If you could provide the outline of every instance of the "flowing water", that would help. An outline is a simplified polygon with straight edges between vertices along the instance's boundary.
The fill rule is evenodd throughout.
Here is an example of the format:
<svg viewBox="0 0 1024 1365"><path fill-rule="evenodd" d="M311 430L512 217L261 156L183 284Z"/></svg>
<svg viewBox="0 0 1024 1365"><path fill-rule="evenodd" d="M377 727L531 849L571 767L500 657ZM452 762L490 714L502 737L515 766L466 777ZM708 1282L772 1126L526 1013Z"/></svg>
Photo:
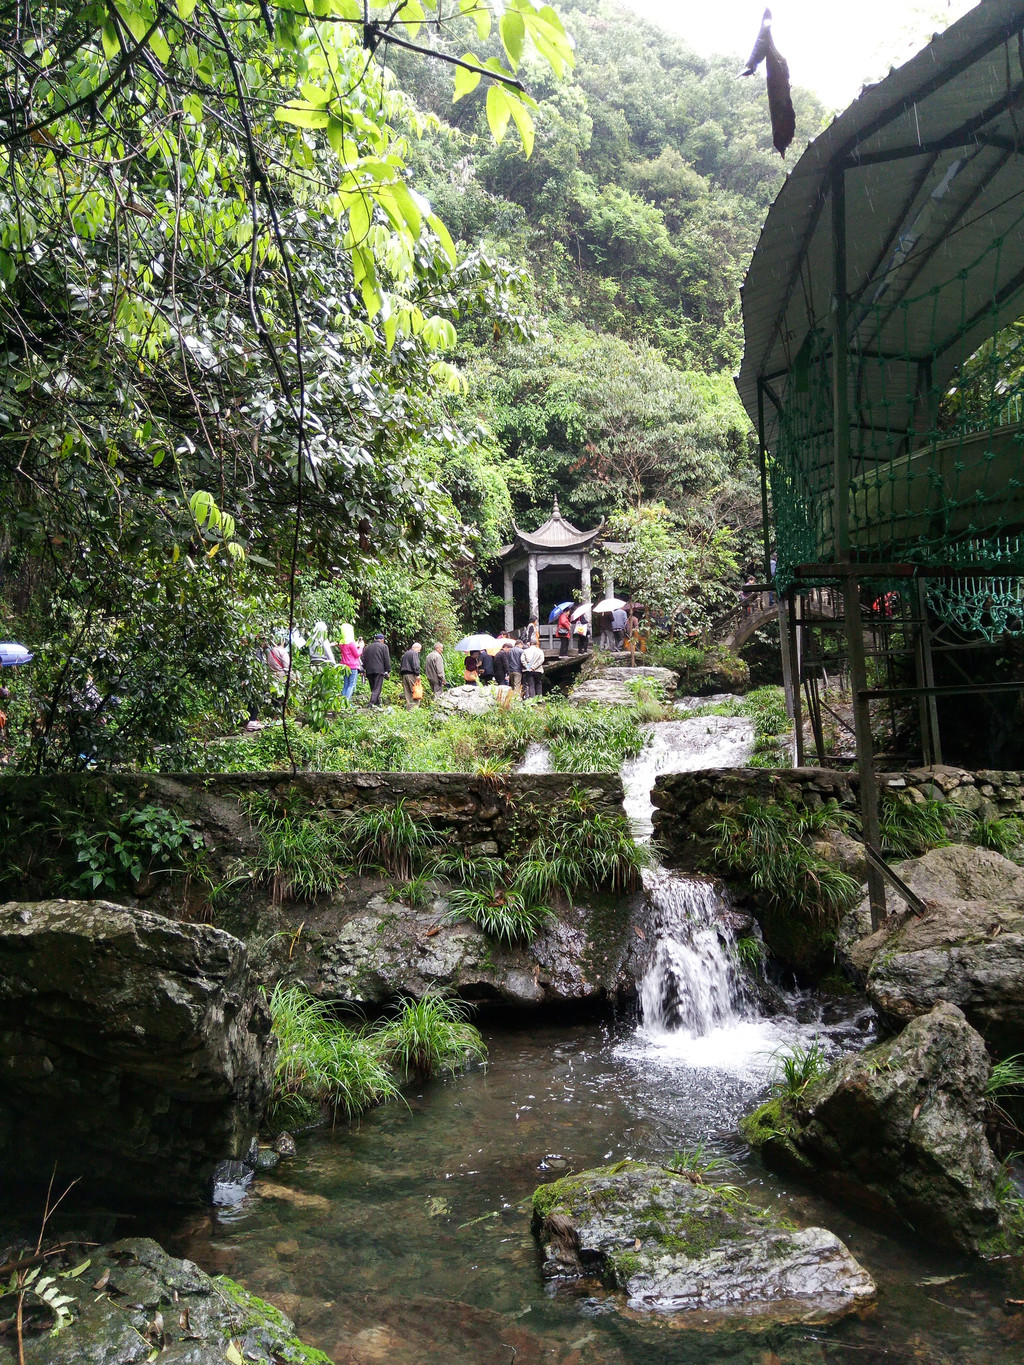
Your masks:
<svg viewBox="0 0 1024 1365"><path fill-rule="evenodd" d="M955 1263L885 1238L836 1209L765 1174L736 1134L737 1122L767 1091L779 1049L816 1038L832 1056L864 1045L870 1036L871 1013L856 999L792 998L790 1012L766 1019L748 995L725 893L715 882L655 870L645 876L654 932L649 963L639 987L641 1016L600 1024L544 1023L485 1030L490 1063L455 1079L431 1082L349 1126L302 1137L298 1156L267 1177L234 1209L209 1210L185 1228L162 1230L168 1246L210 1270L227 1272L290 1313L305 1339L329 1353L338 1365L739 1365L976 1365L1019 1365L1023 1349L1009 1335L998 1272ZM878 1306L831 1328L780 1327L765 1335L673 1329L671 1320L624 1318L595 1286L554 1291L540 1280L538 1250L529 1228L528 1199L535 1186L563 1174L627 1157L660 1161L699 1142L735 1164L727 1178L800 1225L824 1224L844 1239L880 1285ZM657 773L743 761L753 740L745 722L700 717L655 725L646 751L623 771L628 807L640 838L650 833L650 786Z"/></svg>

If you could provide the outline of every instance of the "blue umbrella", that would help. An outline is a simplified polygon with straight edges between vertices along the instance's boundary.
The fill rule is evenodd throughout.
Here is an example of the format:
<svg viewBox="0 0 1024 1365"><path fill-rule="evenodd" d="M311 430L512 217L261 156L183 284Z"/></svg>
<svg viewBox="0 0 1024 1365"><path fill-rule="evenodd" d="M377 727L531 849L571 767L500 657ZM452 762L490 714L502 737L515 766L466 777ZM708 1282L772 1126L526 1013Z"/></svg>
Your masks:
<svg viewBox="0 0 1024 1365"><path fill-rule="evenodd" d="M552 610L549 616L549 623L554 623L561 612L575 605L574 601L570 600L556 605Z"/></svg>
<svg viewBox="0 0 1024 1365"><path fill-rule="evenodd" d="M35 655L24 646L13 642L1 642L0 647L0 666L16 666L29 663Z"/></svg>

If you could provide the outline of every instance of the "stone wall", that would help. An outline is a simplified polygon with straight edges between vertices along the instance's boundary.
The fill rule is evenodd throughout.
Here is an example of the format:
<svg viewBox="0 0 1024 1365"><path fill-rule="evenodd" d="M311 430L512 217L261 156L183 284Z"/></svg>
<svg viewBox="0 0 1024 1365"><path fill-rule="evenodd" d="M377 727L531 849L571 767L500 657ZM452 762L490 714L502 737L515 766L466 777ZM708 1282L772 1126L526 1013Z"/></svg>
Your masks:
<svg viewBox="0 0 1024 1365"><path fill-rule="evenodd" d="M753 796L763 800L790 800L799 805L817 806L832 798L851 810L857 807L859 783L856 773L809 767L797 769L735 769L694 771L658 777L653 791L655 836L665 851L666 860L670 866L698 870L706 866L710 847L709 828L718 819L722 806ZM971 771L943 765L878 775L881 788L905 793L912 800L948 800L986 819L1024 812L1024 772L983 770Z"/></svg>

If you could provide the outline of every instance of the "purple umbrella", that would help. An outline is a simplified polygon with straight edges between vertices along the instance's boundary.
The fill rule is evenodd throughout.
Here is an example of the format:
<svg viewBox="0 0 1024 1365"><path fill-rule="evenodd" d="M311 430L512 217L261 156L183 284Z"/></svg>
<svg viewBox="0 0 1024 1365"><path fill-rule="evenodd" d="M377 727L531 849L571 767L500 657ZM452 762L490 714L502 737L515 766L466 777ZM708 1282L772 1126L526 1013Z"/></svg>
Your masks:
<svg viewBox="0 0 1024 1365"><path fill-rule="evenodd" d="M35 655L21 644L12 642L0 642L0 666L16 666L29 663Z"/></svg>

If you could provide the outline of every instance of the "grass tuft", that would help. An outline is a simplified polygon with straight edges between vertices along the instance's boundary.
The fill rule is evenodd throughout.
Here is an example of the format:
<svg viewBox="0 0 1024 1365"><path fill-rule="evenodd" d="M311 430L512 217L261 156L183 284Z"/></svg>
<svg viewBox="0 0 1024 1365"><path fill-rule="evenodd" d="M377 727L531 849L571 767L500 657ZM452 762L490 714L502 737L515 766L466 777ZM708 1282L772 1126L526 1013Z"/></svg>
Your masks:
<svg viewBox="0 0 1024 1365"><path fill-rule="evenodd" d="M829 1068L829 1063L821 1043L814 1039L807 1047L796 1045L789 1051L779 1055L772 1087L773 1093L787 1099L799 1099L811 1084L825 1075Z"/></svg>
<svg viewBox="0 0 1024 1365"><path fill-rule="evenodd" d="M404 881L412 878L429 850L439 842L439 835L426 824L417 822L408 809L403 797L392 806L347 813L340 824L351 841L349 856L358 868L377 868Z"/></svg>
<svg viewBox="0 0 1024 1365"><path fill-rule="evenodd" d="M427 993L418 1001L406 1000L398 1017L380 1027L373 1036L378 1055L400 1075L410 1077L424 1077L441 1074L456 1074L474 1061L486 1061L486 1047L478 1030L468 1022L465 1007L440 995Z"/></svg>

